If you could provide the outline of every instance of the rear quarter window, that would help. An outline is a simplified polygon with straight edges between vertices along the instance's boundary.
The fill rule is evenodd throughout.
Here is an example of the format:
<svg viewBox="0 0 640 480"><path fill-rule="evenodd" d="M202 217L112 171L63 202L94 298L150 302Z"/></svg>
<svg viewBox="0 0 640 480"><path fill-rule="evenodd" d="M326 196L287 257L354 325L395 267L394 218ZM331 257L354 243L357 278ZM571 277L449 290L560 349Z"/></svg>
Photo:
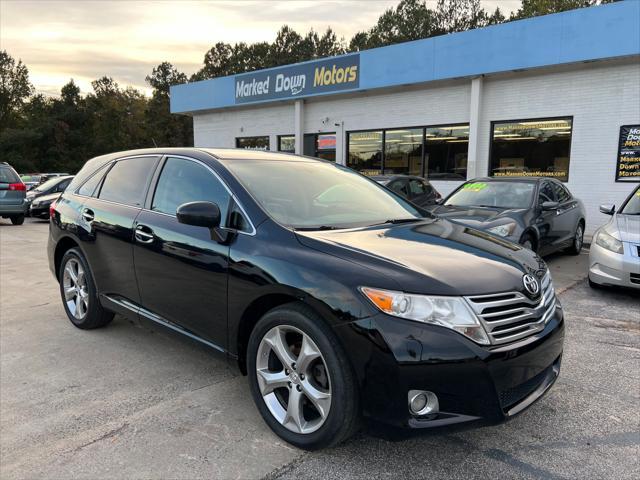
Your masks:
<svg viewBox="0 0 640 480"><path fill-rule="evenodd" d="M11 167L3 166L0 169L0 183L16 183L21 182L20 178L14 170Z"/></svg>

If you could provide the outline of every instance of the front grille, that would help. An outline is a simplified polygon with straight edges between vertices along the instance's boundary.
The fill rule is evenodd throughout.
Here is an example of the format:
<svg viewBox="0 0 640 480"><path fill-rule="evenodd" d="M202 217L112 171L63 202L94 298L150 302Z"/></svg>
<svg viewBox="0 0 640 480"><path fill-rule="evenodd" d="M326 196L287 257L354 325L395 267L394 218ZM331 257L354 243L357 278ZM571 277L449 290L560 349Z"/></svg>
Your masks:
<svg viewBox="0 0 640 480"><path fill-rule="evenodd" d="M538 374L525 382L516 386L500 392L500 403L503 409L507 409L512 406L518 403L534 391L546 378L553 366L549 366Z"/></svg>
<svg viewBox="0 0 640 480"><path fill-rule="evenodd" d="M630 282L636 284L640 284L640 274L632 273L630 275Z"/></svg>
<svg viewBox="0 0 640 480"><path fill-rule="evenodd" d="M473 296L466 297L467 301L482 323L493 345L503 344L524 338L542 330L553 314L556 304L556 297L549 272L547 272L541 282L541 294L536 298L532 299L519 292L512 292Z"/></svg>

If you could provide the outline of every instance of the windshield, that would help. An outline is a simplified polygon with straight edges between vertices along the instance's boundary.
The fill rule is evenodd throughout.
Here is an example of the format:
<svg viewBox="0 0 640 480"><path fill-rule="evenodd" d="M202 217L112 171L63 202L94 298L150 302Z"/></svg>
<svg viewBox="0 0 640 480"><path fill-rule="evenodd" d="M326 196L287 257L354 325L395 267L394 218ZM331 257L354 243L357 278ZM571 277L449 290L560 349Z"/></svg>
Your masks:
<svg viewBox="0 0 640 480"><path fill-rule="evenodd" d="M640 187L638 187L633 194L632 194L623 207L620 213L630 215L640 215Z"/></svg>
<svg viewBox="0 0 640 480"><path fill-rule="evenodd" d="M40 185L35 188L35 191L41 192L49 190L51 188L61 181L62 180L58 177L54 178L46 181Z"/></svg>
<svg viewBox="0 0 640 480"><path fill-rule="evenodd" d="M272 218L281 224L289 227L307 229L336 228L347 228L379 224L391 220L410 220L422 218L420 211L407 202L397 197L382 187L348 168L320 162L299 160L285 161L234 160L227 163L228 167L262 207Z"/></svg>
<svg viewBox="0 0 640 480"><path fill-rule="evenodd" d="M483 182L474 182L466 183L457 191L452 196L446 200L445 205L450 206L463 206L468 207L473 206L507 208L529 208L532 202L535 184L527 182L499 182L485 181Z"/></svg>

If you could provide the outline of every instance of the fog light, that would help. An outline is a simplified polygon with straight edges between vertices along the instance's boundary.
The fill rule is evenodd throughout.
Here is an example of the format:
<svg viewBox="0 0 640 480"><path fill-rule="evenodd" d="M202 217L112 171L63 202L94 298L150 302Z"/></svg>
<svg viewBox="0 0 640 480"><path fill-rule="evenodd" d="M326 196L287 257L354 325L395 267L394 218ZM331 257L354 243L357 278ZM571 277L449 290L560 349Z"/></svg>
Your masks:
<svg viewBox="0 0 640 480"><path fill-rule="evenodd" d="M439 411L439 404L437 396L433 392L416 390L411 390L408 394L408 400L410 413L415 416L436 415Z"/></svg>

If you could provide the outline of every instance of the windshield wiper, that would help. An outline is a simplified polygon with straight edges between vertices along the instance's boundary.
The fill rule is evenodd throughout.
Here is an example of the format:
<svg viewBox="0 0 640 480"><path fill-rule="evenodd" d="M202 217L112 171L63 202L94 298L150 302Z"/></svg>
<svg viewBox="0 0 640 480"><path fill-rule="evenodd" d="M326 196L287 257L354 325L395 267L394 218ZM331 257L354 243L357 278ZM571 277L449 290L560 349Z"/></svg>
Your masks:
<svg viewBox="0 0 640 480"><path fill-rule="evenodd" d="M425 219L426 218L420 217L416 217L414 218L408 218L392 219L386 220L382 222L370 225L368 226L375 226L387 224L398 224L411 223L421 221Z"/></svg>

